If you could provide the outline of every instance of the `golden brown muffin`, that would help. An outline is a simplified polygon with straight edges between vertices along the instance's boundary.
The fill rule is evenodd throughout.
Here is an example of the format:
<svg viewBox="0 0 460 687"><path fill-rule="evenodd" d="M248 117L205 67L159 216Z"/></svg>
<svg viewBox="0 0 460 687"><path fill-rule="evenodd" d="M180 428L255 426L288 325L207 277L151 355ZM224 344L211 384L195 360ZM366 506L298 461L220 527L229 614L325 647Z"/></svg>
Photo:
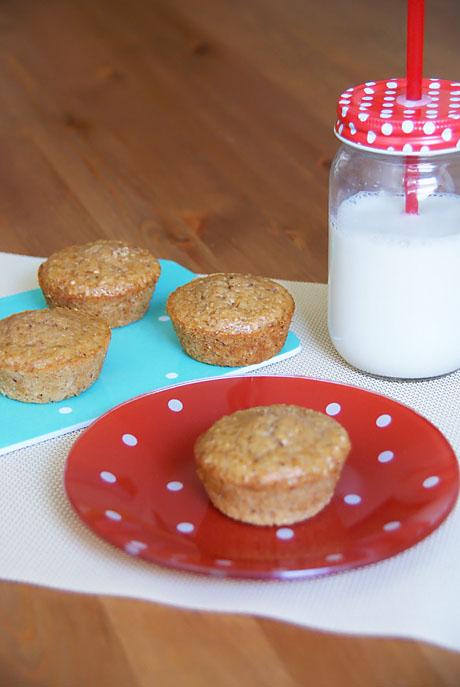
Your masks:
<svg viewBox="0 0 460 687"><path fill-rule="evenodd" d="M198 475L213 504L225 514L237 520L257 525L276 525L291 524L313 516L329 503L351 446L347 432L338 422L322 413L299 406L281 404L249 408L223 417L199 437L195 445L195 455Z"/></svg>
<svg viewBox="0 0 460 687"><path fill-rule="evenodd" d="M111 241L102 240L80 245L74 245L63 249L50 256L47 261L40 266L38 274L39 284L50 307L59 306L83 311L104 318L111 327L123 326L142 318L147 309L155 286L160 274L160 264L146 249L134 247L121 241Z"/></svg>
<svg viewBox="0 0 460 687"><path fill-rule="evenodd" d="M271 358L281 350L286 339L294 308L294 300L285 288L269 279L250 275L217 273L191 281L175 290L168 298L167 309L182 347L194 359L210 364L222 366L237 366L255 364Z"/></svg>
<svg viewBox="0 0 460 687"><path fill-rule="evenodd" d="M85 313L60 308L19 312L0 321L0 393L13 399L26 402L43 403L62 400L79 394L89 387L98 377L111 339L110 329L105 321Z"/></svg>

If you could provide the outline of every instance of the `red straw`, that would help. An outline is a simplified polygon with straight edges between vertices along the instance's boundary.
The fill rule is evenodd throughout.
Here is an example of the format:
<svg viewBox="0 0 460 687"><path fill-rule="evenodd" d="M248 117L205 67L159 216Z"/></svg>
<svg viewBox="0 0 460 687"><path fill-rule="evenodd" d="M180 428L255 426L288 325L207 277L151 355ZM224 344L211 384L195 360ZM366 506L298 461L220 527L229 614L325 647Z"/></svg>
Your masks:
<svg viewBox="0 0 460 687"><path fill-rule="evenodd" d="M406 83L407 87L406 94L407 100L414 101L419 101L422 96L424 26L424 0L408 0L407 27L407 56L406 65L407 79ZM411 214L418 214L417 181L417 159L406 160L406 166L404 183L405 195L405 212Z"/></svg>

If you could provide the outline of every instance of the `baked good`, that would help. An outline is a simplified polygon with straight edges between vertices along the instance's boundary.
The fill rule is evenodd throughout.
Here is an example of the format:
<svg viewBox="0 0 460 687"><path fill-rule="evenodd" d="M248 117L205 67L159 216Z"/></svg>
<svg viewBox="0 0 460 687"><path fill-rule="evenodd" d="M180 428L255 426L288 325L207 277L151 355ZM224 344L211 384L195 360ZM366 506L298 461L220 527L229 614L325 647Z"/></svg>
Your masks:
<svg viewBox="0 0 460 687"><path fill-rule="evenodd" d="M294 405L279 404L270 406L261 406L239 411L221 418L196 441L194 449L198 475L213 504L225 514L237 520L257 525L276 525L291 524L313 516L326 506L332 496L351 445L347 432L338 422L324 414L307 408Z"/></svg>
<svg viewBox="0 0 460 687"><path fill-rule="evenodd" d="M113 327L123 326L142 318L147 309L155 286L160 274L160 264L148 250L135 247L121 241L101 240L81 245L73 245L54 253L39 267L38 280L49 307L65 307L84 311L103 318Z"/></svg>
<svg viewBox="0 0 460 687"><path fill-rule="evenodd" d="M59 401L79 394L89 387L97 378L101 369L111 337L110 329L105 321L85 313L62 308L31 310L14 314L0 321L0 393L16 400L35 403L45 403L51 401Z"/></svg>
<svg viewBox="0 0 460 687"><path fill-rule="evenodd" d="M281 350L286 338L294 309L294 300L284 287L269 279L252 275L218 273L193 280L177 289L168 297L167 310L180 342L187 354L199 361L220 366L238 366L254 364L269 359Z"/></svg>

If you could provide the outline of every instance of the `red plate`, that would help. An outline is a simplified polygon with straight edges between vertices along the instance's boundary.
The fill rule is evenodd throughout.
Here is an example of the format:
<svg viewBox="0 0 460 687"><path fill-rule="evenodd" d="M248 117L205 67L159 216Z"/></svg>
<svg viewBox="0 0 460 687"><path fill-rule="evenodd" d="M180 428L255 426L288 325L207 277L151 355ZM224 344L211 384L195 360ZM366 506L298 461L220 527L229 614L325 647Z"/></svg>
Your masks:
<svg viewBox="0 0 460 687"><path fill-rule="evenodd" d="M162 565L201 573L251 578L291 578L327 574L383 560L414 545L440 525L454 505L458 491L458 468L455 454L443 435L428 421L397 402L355 387L298 377L243 376L194 382L165 389L127 401L101 417L82 434L70 451L64 479L68 495L79 516L96 534L128 553ZM221 416L246 407L284 403L301 405L331 414L348 429L353 447L331 503L314 518L289 527L258 527L236 522L219 513L209 501L194 472L193 445L196 438Z"/></svg>

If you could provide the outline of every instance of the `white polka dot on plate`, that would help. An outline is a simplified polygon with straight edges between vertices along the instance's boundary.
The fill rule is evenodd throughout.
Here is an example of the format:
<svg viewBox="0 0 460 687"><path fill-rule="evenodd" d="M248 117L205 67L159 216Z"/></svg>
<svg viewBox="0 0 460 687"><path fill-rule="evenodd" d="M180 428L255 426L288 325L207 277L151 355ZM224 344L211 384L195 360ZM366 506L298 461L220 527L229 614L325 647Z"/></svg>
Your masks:
<svg viewBox="0 0 460 687"><path fill-rule="evenodd" d="M169 481L166 486L169 491L175 492L179 491L183 489L183 483L179 481Z"/></svg>
<svg viewBox="0 0 460 687"><path fill-rule="evenodd" d="M393 460L394 456L394 452L390 450L386 450L379 453L378 457L378 461L381 463L387 463Z"/></svg>
<svg viewBox="0 0 460 687"><path fill-rule="evenodd" d="M179 412L182 411L183 407L183 403L178 399L170 399L168 402L168 407L171 411L175 412Z"/></svg>
<svg viewBox="0 0 460 687"><path fill-rule="evenodd" d="M440 481L440 480L439 476L433 475L424 480L423 483L423 487L427 489L433 488L433 487L438 485Z"/></svg>
<svg viewBox="0 0 460 687"><path fill-rule="evenodd" d="M176 529L180 532L186 534L188 534L194 531L194 526L192 523L188 522L181 522L177 524Z"/></svg>
<svg viewBox="0 0 460 687"><path fill-rule="evenodd" d="M325 410L328 415L333 416L338 415L341 411L341 406L339 403L333 402L327 405Z"/></svg>
<svg viewBox="0 0 460 687"><path fill-rule="evenodd" d="M294 531L290 528L286 527L282 527L276 530L276 537L281 540L289 540L293 538L294 536Z"/></svg>
<svg viewBox="0 0 460 687"><path fill-rule="evenodd" d="M69 414L73 412L73 409L69 406L63 406L58 409L58 412L61 414Z"/></svg>
<svg viewBox="0 0 460 687"><path fill-rule="evenodd" d="M339 553L331 553L333 554L328 554L324 559L328 562L338 562L342 561L344 557L343 554Z"/></svg>
<svg viewBox="0 0 460 687"><path fill-rule="evenodd" d="M344 496L344 502L349 505L356 505L360 504L362 500L360 496L356 494L351 493Z"/></svg>
<svg viewBox="0 0 460 687"><path fill-rule="evenodd" d="M106 482L112 484L117 482L117 478L116 477L112 472L108 471L101 471L100 474L101 479Z"/></svg>
<svg viewBox="0 0 460 687"><path fill-rule="evenodd" d="M168 379L175 379L179 376L178 373L174 372L169 372L165 374L165 377Z"/></svg>
<svg viewBox="0 0 460 687"><path fill-rule="evenodd" d="M158 320L162 322L165 322L170 320L170 317L167 315L163 315L158 317Z"/></svg>
<svg viewBox="0 0 460 687"><path fill-rule="evenodd" d="M124 433L122 437L122 440L124 444L130 447L132 447L136 446L138 442L137 438L133 435L128 433Z"/></svg>
<svg viewBox="0 0 460 687"><path fill-rule="evenodd" d="M130 540L132 541L127 542L124 548L126 552L132 555L137 555L143 550L147 548L147 544L143 542L135 540Z"/></svg>
<svg viewBox="0 0 460 687"><path fill-rule="evenodd" d="M399 521L390 521L386 523L385 523L383 527L384 531L389 532L390 532L394 531L400 528L401 524Z"/></svg>
<svg viewBox="0 0 460 687"><path fill-rule="evenodd" d="M382 414L376 419L376 423L377 427L382 428L386 427L392 422L392 418L390 415L386 414Z"/></svg>
<svg viewBox="0 0 460 687"><path fill-rule="evenodd" d="M122 516L117 511L111 510L106 510L105 512L105 516L109 519L115 521L120 521L122 520Z"/></svg>

